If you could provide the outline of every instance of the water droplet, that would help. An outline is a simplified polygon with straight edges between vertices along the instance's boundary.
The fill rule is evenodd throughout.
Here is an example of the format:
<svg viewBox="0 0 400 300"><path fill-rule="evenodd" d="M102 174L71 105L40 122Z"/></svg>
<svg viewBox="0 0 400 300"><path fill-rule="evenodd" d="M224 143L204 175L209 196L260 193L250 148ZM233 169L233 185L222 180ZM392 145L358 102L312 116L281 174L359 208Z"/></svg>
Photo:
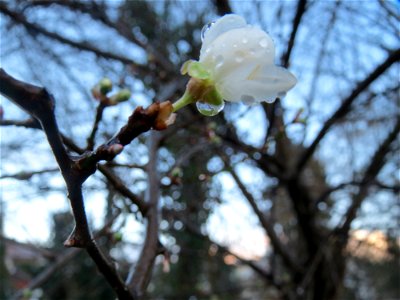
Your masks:
<svg viewBox="0 0 400 300"><path fill-rule="evenodd" d="M236 51L235 54L235 61L239 63L243 61L244 60L245 54L243 51Z"/></svg>
<svg viewBox="0 0 400 300"><path fill-rule="evenodd" d="M253 48L252 49L251 48L249 52L251 55L255 55L256 53L256 52Z"/></svg>
<svg viewBox="0 0 400 300"><path fill-rule="evenodd" d="M248 43L248 39L247 38L243 38L242 41L243 44L247 44Z"/></svg>
<svg viewBox="0 0 400 300"><path fill-rule="evenodd" d="M197 108L200 113L206 116L214 116L218 114L224 107L225 103L223 101L221 105L215 105L203 102L198 101L197 103L196 101L196 106Z"/></svg>
<svg viewBox="0 0 400 300"><path fill-rule="evenodd" d="M268 43L267 39L263 38L265 39L260 40L259 45L263 48L267 48L268 47Z"/></svg>
<svg viewBox="0 0 400 300"><path fill-rule="evenodd" d="M211 48L209 46L205 51L205 53L209 53L211 50Z"/></svg>
<svg viewBox="0 0 400 300"><path fill-rule="evenodd" d="M250 105L255 103L255 98L253 96L249 95L242 95L241 98L240 98L243 103L247 105Z"/></svg>
<svg viewBox="0 0 400 300"><path fill-rule="evenodd" d="M218 55L215 59L216 67L217 68L223 67L222 66L224 63L224 59L222 55Z"/></svg>
<svg viewBox="0 0 400 300"><path fill-rule="evenodd" d="M265 102L270 103L271 103L275 102L276 98L274 97L269 97L271 98L267 98L265 101Z"/></svg>
<svg viewBox="0 0 400 300"><path fill-rule="evenodd" d="M237 44L233 44L233 48L237 48L239 46Z"/></svg>
<svg viewBox="0 0 400 300"><path fill-rule="evenodd" d="M201 39L203 42L207 31L213 26L215 22L211 22L207 24L202 28L201 33Z"/></svg>

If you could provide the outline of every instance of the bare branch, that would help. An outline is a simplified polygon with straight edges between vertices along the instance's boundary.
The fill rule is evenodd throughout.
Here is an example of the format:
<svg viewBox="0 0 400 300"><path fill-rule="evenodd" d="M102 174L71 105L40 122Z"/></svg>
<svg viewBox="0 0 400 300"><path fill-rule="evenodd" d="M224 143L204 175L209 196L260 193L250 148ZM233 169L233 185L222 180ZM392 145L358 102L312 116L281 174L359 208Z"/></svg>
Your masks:
<svg viewBox="0 0 400 300"><path fill-rule="evenodd" d="M296 169L296 174L300 172L314 153L321 140L322 140L332 127L336 123L348 113L351 109L351 105L360 94L373 82L388 69L395 63L400 60L400 48L390 53L386 60L376 67L363 81L359 83L347 98L345 98L341 105L335 112L324 124L322 128L319 132L317 136L311 144L305 151L301 156L298 162Z"/></svg>
<svg viewBox="0 0 400 300"><path fill-rule="evenodd" d="M74 162L68 155L62 143L54 113L54 109L55 103L53 97L43 88L37 87L17 80L10 76L2 69L0 69L0 78L3 84L0 87L0 93L18 105L29 114L38 119L47 138L60 169L67 187L68 193L76 225L70 236L65 243L66 246L71 247L85 248L103 275L120 299L134 299L131 295L116 271L113 265L111 265L100 251L94 240L92 239L86 216L82 192L82 184L87 177L87 172L82 172L74 166Z"/></svg>
<svg viewBox="0 0 400 300"><path fill-rule="evenodd" d="M57 168L52 168L50 169L46 169L35 171L29 171L31 172L24 171L13 174L7 174L0 176L0 179L9 178L11 178L19 180L28 180L34 176L35 175L59 171L59 169Z"/></svg>
<svg viewBox="0 0 400 300"><path fill-rule="evenodd" d="M88 51L93 53L103 58L116 60L128 65L131 65L136 71L140 73L145 71L145 67L136 63L131 59L117 54L101 50L85 42L77 42L66 38L56 33L48 31L48 30L36 24L29 22L23 15L8 9L5 3L0 3L0 12L10 17L14 21L23 25L28 29L33 30L47 37L80 50Z"/></svg>
<svg viewBox="0 0 400 300"><path fill-rule="evenodd" d="M163 212L167 217L170 216L182 222L189 232L208 241L209 243L217 245L222 251L232 255L237 259L244 265L248 266L252 269L265 280L272 284L279 289L282 287L274 281L273 275L265 270L259 266L253 261L245 259L234 253L230 251L228 247L222 245L212 240L209 236L202 233L192 224L185 219L180 216L178 212L164 208Z"/></svg>
<svg viewBox="0 0 400 300"><path fill-rule="evenodd" d="M282 64L285 68L289 68L290 58L294 44L297 34L300 23L303 16L306 11L306 8L307 0L299 0L297 5L296 14L292 24L292 30L291 34L286 51L282 57L281 62L282 60Z"/></svg>
<svg viewBox="0 0 400 300"><path fill-rule="evenodd" d="M293 270L297 272L302 272L302 268L294 259L285 248L274 231L273 224L270 222L259 208L253 196L247 189L235 171L227 163L226 158L223 157L224 162L227 169L232 176L240 190L247 200L252 208L254 212L257 216L260 223L266 232L270 239L276 253L281 256L286 266Z"/></svg>
<svg viewBox="0 0 400 300"><path fill-rule="evenodd" d="M157 165L158 149L160 140L160 136L154 131L151 136L149 148L149 162L147 167L148 173L148 199L149 209L146 215L147 217L146 235L144 244L138 261L134 269L132 269L126 281L126 283L135 296L142 297L145 292L150 280L153 267L156 256L159 254L158 223L159 216L158 205L160 194L160 184L157 171Z"/></svg>
<svg viewBox="0 0 400 300"><path fill-rule="evenodd" d="M366 197L368 193L368 189L371 184L375 179L381 169L384 165L385 161L385 157L390 150L392 144L395 140L400 130L400 117L398 117L395 125L392 130L388 134L386 138L377 150L371 159L371 163L369 165L366 169L363 176L358 193L354 197L351 205L347 211L342 224L338 230L338 232L345 233L349 231L352 221L356 218L357 213L363 201Z"/></svg>
<svg viewBox="0 0 400 300"><path fill-rule="evenodd" d="M212 0L213 3L217 10L218 14L222 16L223 15L233 13L232 9L230 5L229 0Z"/></svg>

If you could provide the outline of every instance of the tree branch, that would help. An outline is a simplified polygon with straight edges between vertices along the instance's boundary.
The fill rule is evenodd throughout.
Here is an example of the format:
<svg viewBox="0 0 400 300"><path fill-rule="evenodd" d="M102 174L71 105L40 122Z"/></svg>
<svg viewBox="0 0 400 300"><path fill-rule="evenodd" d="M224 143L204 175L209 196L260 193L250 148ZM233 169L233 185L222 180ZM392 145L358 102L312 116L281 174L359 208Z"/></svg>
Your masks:
<svg viewBox="0 0 400 300"><path fill-rule="evenodd" d="M294 44L295 40L301 20L306 10L306 8L307 0L299 0L297 5L296 14L292 24L292 29L291 34L286 51L282 57L282 59L281 59L283 67L288 68L290 63L290 58Z"/></svg>
<svg viewBox="0 0 400 300"><path fill-rule="evenodd" d="M82 184L87 177L87 172L81 172L76 168L74 162L68 155L63 145L59 132L54 113L55 102L53 98L45 89L31 85L15 79L7 74L3 69L0 69L0 79L2 83L0 86L0 93L19 106L29 114L38 119L47 138L56 160L59 166L68 190L68 197L70 201L75 221L75 228L65 243L66 246L71 247L85 248L103 275L120 299L133 299L127 288L119 277L114 267L111 265L100 251L94 240L92 239L86 216L82 193Z"/></svg>
<svg viewBox="0 0 400 300"><path fill-rule="evenodd" d="M270 239L276 253L282 257L283 261L287 267L297 272L303 272L302 267L298 264L284 247L279 238L276 234L273 228L273 224L266 217L258 207L256 201L251 193L247 189L235 171L228 164L226 158L222 157L225 163L225 166L235 181L237 185L249 203L258 218L260 223L266 232Z"/></svg>
<svg viewBox="0 0 400 300"><path fill-rule="evenodd" d="M126 281L126 283L134 295L140 298L143 296L150 281L153 267L156 257L159 253L158 224L159 214L158 205L160 194L160 184L157 171L157 164L158 150L160 139L158 133L153 132L150 139L149 152L149 161L147 169L148 171L148 199L149 209L146 215L147 217L147 224L145 241L136 266L131 271Z"/></svg>
<svg viewBox="0 0 400 300"><path fill-rule="evenodd" d="M390 151L391 145L395 140L400 130L400 117L398 117L395 125L392 130L388 134L386 138L377 150L371 159L371 162L367 168L361 181L359 190L353 199L352 203L347 212L345 216L342 224L338 230L338 232L347 234L350 228L352 222L355 218L360 207L363 201L366 197L368 193L368 189L375 179L382 167L384 166L386 154Z"/></svg>
<svg viewBox="0 0 400 300"><path fill-rule="evenodd" d="M213 3L217 10L217 13L222 16L226 14L230 14L233 13L232 9L230 5L229 0L212 0Z"/></svg>
<svg viewBox="0 0 400 300"><path fill-rule="evenodd" d="M331 128L335 123L346 115L350 110L352 104L357 97L373 82L396 62L400 60L400 48L390 53L386 60L379 65L361 82L360 82L347 98L343 101L341 105L329 119L325 123L314 140L301 156L298 162L296 167L295 174L297 174L302 171L302 170L310 158L311 158L320 142L325 136Z"/></svg>
<svg viewBox="0 0 400 300"><path fill-rule="evenodd" d="M8 9L5 3L0 3L0 12L10 17L11 19L27 28L27 29L32 30L47 37L80 50L88 51L93 53L99 56L107 59L111 59L119 61L125 64L133 66L137 72L144 72L146 67L135 63L132 59L113 53L101 50L85 42L77 42L66 38L56 33L48 31L48 30L36 24L29 22L23 15Z"/></svg>

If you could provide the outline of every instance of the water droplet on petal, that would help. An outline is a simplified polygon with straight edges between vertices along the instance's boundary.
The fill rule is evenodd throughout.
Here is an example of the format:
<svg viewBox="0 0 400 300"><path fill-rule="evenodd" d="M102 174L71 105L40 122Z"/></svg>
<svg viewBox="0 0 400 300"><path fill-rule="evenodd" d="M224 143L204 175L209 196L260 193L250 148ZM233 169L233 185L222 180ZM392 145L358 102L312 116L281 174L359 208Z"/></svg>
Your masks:
<svg viewBox="0 0 400 300"><path fill-rule="evenodd" d="M243 61L244 60L245 54L243 51L236 51L235 54L235 61L239 63Z"/></svg>
<svg viewBox="0 0 400 300"><path fill-rule="evenodd" d="M268 47L268 43L267 39L263 38L265 39L260 40L259 45L263 48L267 48Z"/></svg>
<svg viewBox="0 0 400 300"><path fill-rule="evenodd" d="M201 33L201 39L203 42L207 31L213 26L215 22L211 22L207 24L202 28Z"/></svg>
<svg viewBox="0 0 400 300"><path fill-rule="evenodd" d="M233 44L233 48L237 48L239 46L237 44Z"/></svg>
<svg viewBox="0 0 400 300"><path fill-rule="evenodd" d="M271 103L275 102L276 98L277 97L269 97L271 98L267 98L265 101L265 102L270 103Z"/></svg>
<svg viewBox="0 0 400 300"><path fill-rule="evenodd" d="M243 103L247 105L250 105L255 103L255 98L253 96L249 95L242 95L241 98L240 98Z"/></svg>
<svg viewBox="0 0 400 300"><path fill-rule="evenodd" d="M216 67L217 68L223 67L222 66L224 63L224 59L222 55L218 55L215 59Z"/></svg>
<svg viewBox="0 0 400 300"><path fill-rule="evenodd" d="M247 38L243 38L242 41L243 44L247 44L248 43L248 39Z"/></svg>
<svg viewBox="0 0 400 300"><path fill-rule="evenodd" d="M218 114L224 108L225 104L223 101L222 104L218 105L214 105L209 103L203 102L198 101L197 103L196 101L196 106L199 112L204 115L207 116L214 116Z"/></svg>
<svg viewBox="0 0 400 300"><path fill-rule="evenodd" d="M251 55L255 55L256 53L256 52L253 48L252 49L251 48L249 52Z"/></svg>

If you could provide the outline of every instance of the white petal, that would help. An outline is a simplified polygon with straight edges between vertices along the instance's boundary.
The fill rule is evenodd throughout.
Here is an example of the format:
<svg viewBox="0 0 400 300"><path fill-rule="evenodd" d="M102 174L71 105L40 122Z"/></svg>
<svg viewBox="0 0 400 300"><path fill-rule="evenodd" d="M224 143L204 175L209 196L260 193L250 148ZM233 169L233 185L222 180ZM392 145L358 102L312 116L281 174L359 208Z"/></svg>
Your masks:
<svg viewBox="0 0 400 300"><path fill-rule="evenodd" d="M213 80L217 82L237 69L240 69L249 64L253 66L260 64L273 64L275 52L274 44L271 38L267 33L256 27L248 26L248 27L230 30L220 35L211 43L209 47L202 52L200 57L200 61L211 74Z"/></svg>
<svg viewBox="0 0 400 300"><path fill-rule="evenodd" d="M241 16L233 14L227 14L222 17L215 22L205 33L202 47L201 52L207 48L217 37L226 32L230 30L238 28L245 27L247 23L246 22Z"/></svg>
<svg viewBox="0 0 400 300"><path fill-rule="evenodd" d="M216 85L219 92L225 100L234 102L243 101L247 103L266 101L273 101L280 93L284 93L294 86L297 80L292 74L283 68L271 65L264 66L262 65L257 65L251 72L246 68L238 69L225 78ZM247 74L247 78L243 78L243 74Z"/></svg>

